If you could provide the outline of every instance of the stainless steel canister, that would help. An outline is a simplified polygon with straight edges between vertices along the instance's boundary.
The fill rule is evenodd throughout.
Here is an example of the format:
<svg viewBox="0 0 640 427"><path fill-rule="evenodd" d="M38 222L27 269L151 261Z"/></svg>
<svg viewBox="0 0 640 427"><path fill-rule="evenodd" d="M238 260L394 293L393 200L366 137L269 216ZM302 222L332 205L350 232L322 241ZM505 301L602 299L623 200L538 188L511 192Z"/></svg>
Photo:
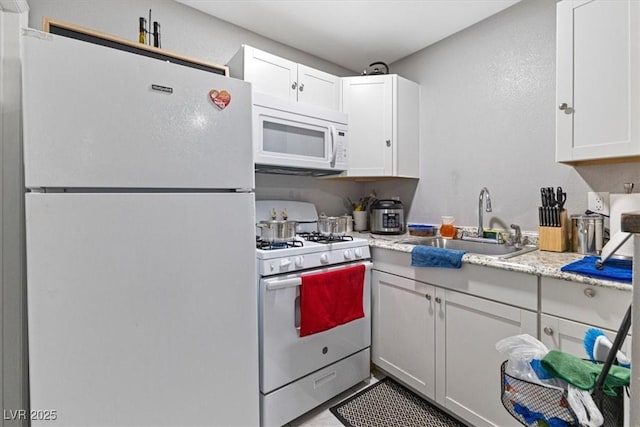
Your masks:
<svg viewBox="0 0 640 427"><path fill-rule="evenodd" d="M571 227L572 237L572 251L581 254L600 254L603 244L603 216L596 214L588 215L572 215L571 218L572 229Z"/></svg>

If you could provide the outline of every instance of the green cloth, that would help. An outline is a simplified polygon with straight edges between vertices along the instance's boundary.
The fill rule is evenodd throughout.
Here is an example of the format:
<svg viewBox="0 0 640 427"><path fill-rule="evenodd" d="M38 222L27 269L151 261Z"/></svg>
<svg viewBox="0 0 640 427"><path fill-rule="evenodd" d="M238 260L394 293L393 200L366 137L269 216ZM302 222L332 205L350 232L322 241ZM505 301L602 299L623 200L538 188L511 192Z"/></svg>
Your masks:
<svg viewBox="0 0 640 427"><path fill-rule="evenodd" d="M579 389L586 390L592 390L595 386L602 369L603 364L584 360L572 355L555 350L551 350L542 358L541 363L544 368L550 373L556 377L565 381ZM603 386L604 393L616 397L616 392L612 389L615 387L625 386L629 385L630 379L630 369L614 365L611 367Z"/></svg>

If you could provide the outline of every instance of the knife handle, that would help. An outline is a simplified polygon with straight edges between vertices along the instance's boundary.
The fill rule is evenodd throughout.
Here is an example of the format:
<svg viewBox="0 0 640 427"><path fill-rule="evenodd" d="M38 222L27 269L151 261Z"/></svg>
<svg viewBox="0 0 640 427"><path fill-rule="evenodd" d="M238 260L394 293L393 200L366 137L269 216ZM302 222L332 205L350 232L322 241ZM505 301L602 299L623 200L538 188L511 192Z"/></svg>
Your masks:
<svg viewBox="0 0 640 427"><path fill-rule="evenodd" d="M543 226L543 207L539 207L539 226Z"/></svg>

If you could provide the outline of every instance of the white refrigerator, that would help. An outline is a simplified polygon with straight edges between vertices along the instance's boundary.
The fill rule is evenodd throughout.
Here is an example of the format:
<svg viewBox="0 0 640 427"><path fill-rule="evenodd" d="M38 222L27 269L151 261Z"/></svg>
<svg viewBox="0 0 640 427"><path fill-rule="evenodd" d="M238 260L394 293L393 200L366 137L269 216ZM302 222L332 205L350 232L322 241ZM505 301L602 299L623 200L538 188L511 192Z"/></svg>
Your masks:
<svg viewBox="0 0 640 427"><path fill-rule="evenodd" d="M199 70L80 41L27 29L22 34L23 104L30 405L33 426L125 426L253 426L259 423L257 308L255 260L254 182L251 137L251 91L248 83Z"/></svg>

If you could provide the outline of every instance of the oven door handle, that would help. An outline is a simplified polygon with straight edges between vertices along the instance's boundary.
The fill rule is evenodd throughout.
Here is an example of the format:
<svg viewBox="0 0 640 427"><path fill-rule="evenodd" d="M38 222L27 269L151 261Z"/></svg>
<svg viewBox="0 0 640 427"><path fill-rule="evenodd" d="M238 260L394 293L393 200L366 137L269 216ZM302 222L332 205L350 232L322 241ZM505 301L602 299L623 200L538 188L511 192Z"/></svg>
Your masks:
<svg viewBox="0 0 640 427"><path fill-rule="evenodd" d="M302 283L302 275L297 277L282 279L275 278L273 279L266 279L265 281L266 289L270 291L275 290L292 287L300 286ZM369 260L364 262L359 265L364 265L366 270L370 270L373 265ZM336 269L344 268L342 267L337 267Z"/></svg>
<svg viewBox="0 0 640 427"><path fill-rule="evenodd" d="M276 290L291 287L295 287L301 285L302 281L302 277L294 277L296 278L284 279L269 279L265 280L267 290Z"/></svg>

